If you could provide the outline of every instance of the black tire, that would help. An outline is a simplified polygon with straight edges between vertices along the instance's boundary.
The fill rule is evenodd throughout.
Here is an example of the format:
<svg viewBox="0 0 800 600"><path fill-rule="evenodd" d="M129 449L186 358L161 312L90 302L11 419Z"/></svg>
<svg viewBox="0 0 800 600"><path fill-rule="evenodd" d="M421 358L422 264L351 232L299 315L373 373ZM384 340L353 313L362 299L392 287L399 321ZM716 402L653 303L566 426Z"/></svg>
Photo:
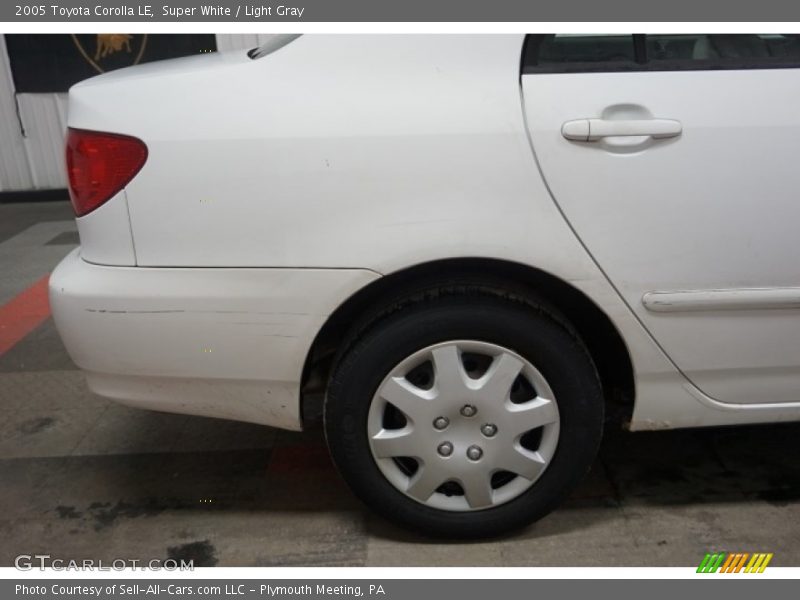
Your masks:
<svg viewBox="0 0 800 600"><path fill-rule="evenodd" d="M593 362L586 348L568 324L544 307L480 293L465 292L459 295L441 295L410 304L378 320L346 345L334 367L326 395L324 417L327 442L336 466L355 494L374 511L393 522L427 535L452 538L474 538L496 536L527 525L552 511L584 477L595 457L602 433L604 403L599 379ZM436 509L411 499L387 481L372 456L367 431L367 420L370 403L378 387L393 367L418 350L440 342L460 339L478 340L504 346L530 361L548 381L555 395L560 421L558 443L552 459L545 471L527 491L504 504L478 511L460 512Z"/></svg>

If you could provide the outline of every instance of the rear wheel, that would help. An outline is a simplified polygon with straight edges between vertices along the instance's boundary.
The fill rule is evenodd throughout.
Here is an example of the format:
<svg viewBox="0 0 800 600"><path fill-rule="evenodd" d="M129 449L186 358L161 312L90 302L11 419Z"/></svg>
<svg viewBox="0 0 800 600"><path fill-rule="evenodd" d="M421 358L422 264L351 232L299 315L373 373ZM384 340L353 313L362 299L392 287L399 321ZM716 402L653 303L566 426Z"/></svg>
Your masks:
<svg viewBox="0 0 800 600"><path fill-rule="evenodd" d="M355 493L376 512L397 523L429 534L453 537L476 537L496 535L531 522L553 509L590 468L602 431L603 407L599 382L588 352L569 326L540 308L476 293L421 301L378 321L348 347L335 368L326 397L325 416L326 437L336 465Z"/></svg>

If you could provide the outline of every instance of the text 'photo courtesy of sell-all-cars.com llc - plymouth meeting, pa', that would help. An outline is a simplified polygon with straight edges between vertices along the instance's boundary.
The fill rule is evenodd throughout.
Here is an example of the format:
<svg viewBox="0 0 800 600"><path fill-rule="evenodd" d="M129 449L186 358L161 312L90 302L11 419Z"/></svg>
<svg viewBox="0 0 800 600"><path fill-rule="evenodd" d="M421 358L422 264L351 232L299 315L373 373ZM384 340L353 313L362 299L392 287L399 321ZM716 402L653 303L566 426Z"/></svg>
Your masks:
<svg viewBox="0 0 800 600"><path fill-rule="evenodd" d="M479 537L516 529L552 511L587 472L600 441L605 415L618 414L633 431L800 420L800 282L797 265L800 172L788 157L800 155L800 126L796 103L800 62L800 38L781 35L421 35L411 36L277 35L262 47L147 64L100 75L70 89L66 161L81 246L64 259L50 278L50 298L58 332L94 392L133 406L252 422L298 431L312 415L311 398L324 396L324 428L336 467L358 497L388 519L432 535Z"/></svg>

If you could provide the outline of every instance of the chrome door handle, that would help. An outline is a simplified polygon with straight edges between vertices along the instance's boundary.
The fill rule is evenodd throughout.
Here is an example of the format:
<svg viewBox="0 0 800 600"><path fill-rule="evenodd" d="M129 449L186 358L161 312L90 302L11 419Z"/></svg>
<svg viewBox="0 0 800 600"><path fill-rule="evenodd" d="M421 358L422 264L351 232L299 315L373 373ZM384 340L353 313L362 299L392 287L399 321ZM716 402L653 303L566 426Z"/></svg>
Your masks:
<svg viewBox="0 0 800 600"><path fill-rule="evenodd" d="M608 137L638 137L648 136L654 138L666 138L678 136L682 133L682 125L678 120L662 119L622 120L590 119L579 119L565 122L562 126L562 135L567 139L575 141L594 141Z"/></svg>

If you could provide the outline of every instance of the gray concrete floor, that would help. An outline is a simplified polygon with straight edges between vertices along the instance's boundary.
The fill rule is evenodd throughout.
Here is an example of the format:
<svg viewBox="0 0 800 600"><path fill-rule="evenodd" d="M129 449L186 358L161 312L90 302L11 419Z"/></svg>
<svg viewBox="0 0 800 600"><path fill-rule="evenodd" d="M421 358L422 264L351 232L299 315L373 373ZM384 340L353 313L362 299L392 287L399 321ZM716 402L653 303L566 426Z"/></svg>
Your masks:
<svg viewBox="0 0 800 600"><path fill-rule="evenodd" d="M252 425L126 409L92 395L62 346L50 318L0 357L0 566L10 566L17 554L43 553L62 558L193 558L196 565L532 566L694 566L709 550L775 552L772 565L800 565L800 424L632 434L610 429L590 475L562 508L531 527L502 539L473 543L447 543L409 534L375 517L354 499L332 468L319 430L298 434ZM68 203L0 205L0 307L47 272L77 243Z"/></svg>

